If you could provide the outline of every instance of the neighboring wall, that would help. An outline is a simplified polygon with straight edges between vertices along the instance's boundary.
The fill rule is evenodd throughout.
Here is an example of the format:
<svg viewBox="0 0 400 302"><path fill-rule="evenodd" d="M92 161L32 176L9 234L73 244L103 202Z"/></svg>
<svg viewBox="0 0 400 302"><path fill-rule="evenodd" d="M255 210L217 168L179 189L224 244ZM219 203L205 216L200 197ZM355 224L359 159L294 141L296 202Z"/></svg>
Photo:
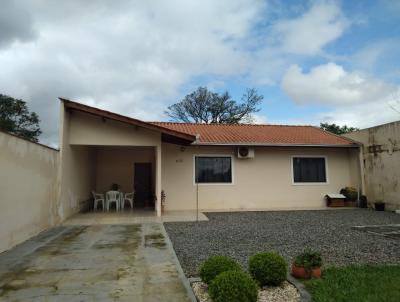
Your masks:
<svg viewBox="0 0 400 302"><path fill-rule="evenodd" d="M0 252L6 250L46 229L59 223L61 219L55 205L58 193L57 178L57 174L59 159L59 151L1 132L0 133L0 243Z"/></svg>
<svg viewBox="0 0 400 302"><path fill-rule="evenodd" d="M363 143L364 170L365 192L369 201L373 202L380 199L386 201L388 209L400 209L400 121L345 134L344 136Z"/></svg>
<svg viewBox="0 0 400 302"><path fill-rule="evenodd" d="M360 178L359 169L354 159L357 158L358 149L336 148L256 148L254 159L236 159L236 148L228 147L186 147L183 153L180 146L169 144L162 144L162 186L166 194L166 210L175 210L196 209L196 187L193 180L193 154L224 154L233 156L233 172L234 184L216 185L198 185L199 208L210 210L261 209L316 209L325 207L324 195L328 193L338 193L344 186L351 186L358 187ZM292 178L291 155L322 155L327 156L327 168L328 184L309 185L293 185Z"/></svg>

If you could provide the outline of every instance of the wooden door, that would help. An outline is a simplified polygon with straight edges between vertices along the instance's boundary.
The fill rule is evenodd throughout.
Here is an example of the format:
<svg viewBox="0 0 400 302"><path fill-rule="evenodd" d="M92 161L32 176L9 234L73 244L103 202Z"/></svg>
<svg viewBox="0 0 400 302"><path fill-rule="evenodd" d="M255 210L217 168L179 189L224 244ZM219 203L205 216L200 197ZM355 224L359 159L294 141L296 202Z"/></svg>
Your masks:
<svg viewBox="0 0 400 302"><path fill-rule="evenodd" d="M134 163L134 179L135 201L135 205L139 207L145 207L153 205L152 194L152 163Z"/></svg>

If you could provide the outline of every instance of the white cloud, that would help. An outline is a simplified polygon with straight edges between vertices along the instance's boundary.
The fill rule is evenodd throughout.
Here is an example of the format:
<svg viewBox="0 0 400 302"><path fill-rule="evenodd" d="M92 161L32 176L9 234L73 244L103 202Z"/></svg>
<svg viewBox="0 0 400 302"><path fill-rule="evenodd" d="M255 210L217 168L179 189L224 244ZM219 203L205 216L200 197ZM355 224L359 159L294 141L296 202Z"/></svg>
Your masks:
<svg viewBox="0 0 400 302"><path fill-rule="evenodd" d="M301 62L309 58L317 56L329 57L333 56L323 51L325 46L339 38L349 26L351 22L345 17L338 2L328 1L313 2L306 10L295 5L288 6L284 5L279 6L278 14L283 14L287 10L295 10L296 17L282 19L278 19L260 39L264 41L264 47L259 48L249 60L249 65L251 80L258 85L275 85L282 77L287 68L292 64ZM269 6L269 11L274 10L275 6Z"/></svg>
<svg viewBox="0 0 400 302"><path fill-rule="evenodd" d="M369 78L361 73L355 72L348 72L341 66L334 63L328 63L312 68L309 73L304 73L298 65L292 65L285 74L282 81L282 87L285 93L293 99L296 103L307 104L311 103L320 104L346 104L365 103L386 99L399 88L373 78Z"/></svg>
<svg viewBox="0 0 400 302"><path fill-rule="evenodd" d="M0 93L6 94L26 100L31 108L39 113L44 131L42 142L57 142L58 101L56 97L61 96L86 102L110 110L148 120L160 119L166 106L179 98L179 88L196 76L210 74L222 76L240 74L247 68L248 56L241 48L242 42L256 23L264 6L261 0L187 1L129 1L125 0L109 1L27 1L18 2L20 6L8 5L6 11L2 10L0 24L14 20L7 28L0 28L0 40L4 41L0 53ZM29 15L23 33L38 32L30 41L21 31L7 32L8 28L18 28L21 12L22 7Z"/></svg>
<svg viewBox="0 0 400 302"><path fill-rule="evenodd" d="M389 106L399 106L395 99L400 99L400 86L387 83L380 80L368 77L358 72L351 72L347 71L341 66L334 63L330 63L312 68L308 73L304 73L299 66L295 65L291 66L286 73L282 82L282 87L286 94L295 102L299 104L312 104L333 106L334 109L316 114L312 119L315 124L319 123L320 121L362 127L368 127L400 119L400 114Z"/></svg>
<svg viewBox="0 0 400 302"><path fill-rule="evenodd" d="M337 2L329 1L324 1L320 2L315 2L309 10L298 18L278 21L274 27L276 34L282 41L282 51L295 54L306 55L312 55L319 54L324 46L340 37L348 26L350 22L345 18Z"/></svg>
<svg viewBox="0 0 400 302"><path fill-rule="evenodd" d="M341 125L347 125L362 128L372 127L378 125L395 121L400 121L400 114L389 107L389 102L378 100L376 102L365 104L358 104L351 106L343 107L339 107L329 112L320 113L315 116L315 120L323 122L335 123Z"/></svg>
<svg viewBox="0 0 400 302"><path fill-rule="evenodd" d="M266 116L258 113L255 114L254 113L252 117L253 119L252 123L255 124L267 124L268 122L268 120Z"/></svg>

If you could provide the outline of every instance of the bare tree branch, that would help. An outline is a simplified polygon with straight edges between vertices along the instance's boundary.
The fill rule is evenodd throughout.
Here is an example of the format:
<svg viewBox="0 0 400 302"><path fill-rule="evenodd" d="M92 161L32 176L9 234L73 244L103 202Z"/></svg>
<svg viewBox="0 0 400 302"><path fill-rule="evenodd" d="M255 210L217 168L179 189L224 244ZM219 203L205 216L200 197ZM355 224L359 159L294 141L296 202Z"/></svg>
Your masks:
<svg viewBox="0 0 400 302"><path fill-rule="evenodd" d="M199 87L197 90L185 96L183 100L178 103L169 106L165 112L172 120L184 122L205 123L209 124L214 123L234 124L246 121L247 122L252 121L252 114L259 111L259 106L263 99L263 96L259 95L255 89L247 89L243 95L240 103L239 103L232 99L228 92L226 92L220 95L210 91L205 87Z"/></svg>

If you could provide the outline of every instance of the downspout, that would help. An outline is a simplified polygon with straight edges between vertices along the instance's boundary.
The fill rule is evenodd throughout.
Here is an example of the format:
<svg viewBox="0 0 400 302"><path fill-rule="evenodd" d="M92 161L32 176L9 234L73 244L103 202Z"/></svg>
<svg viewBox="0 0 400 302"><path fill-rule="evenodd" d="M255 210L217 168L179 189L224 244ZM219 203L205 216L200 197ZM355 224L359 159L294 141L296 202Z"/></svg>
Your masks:
<svg viewBox="0 0 400 302"><path fill-rule="evenodd" d="M359 147L359 156L358 154L359 160L359 176L360 180L359 182L359 186L361 186L361 194L364 195L365 195L365 183L364 164L364 146L362 143Z"/></svg>
<svg viewBox="0 0 400 302"><path fill-rule="evenodd" d="M196 220L198 223L199 219L199 188L197 180L197 175L195 174L196 190ZM197 133L196 136L196 143L200 141L200 134ZM195 171L193 172L195 173Z"/></svg>

